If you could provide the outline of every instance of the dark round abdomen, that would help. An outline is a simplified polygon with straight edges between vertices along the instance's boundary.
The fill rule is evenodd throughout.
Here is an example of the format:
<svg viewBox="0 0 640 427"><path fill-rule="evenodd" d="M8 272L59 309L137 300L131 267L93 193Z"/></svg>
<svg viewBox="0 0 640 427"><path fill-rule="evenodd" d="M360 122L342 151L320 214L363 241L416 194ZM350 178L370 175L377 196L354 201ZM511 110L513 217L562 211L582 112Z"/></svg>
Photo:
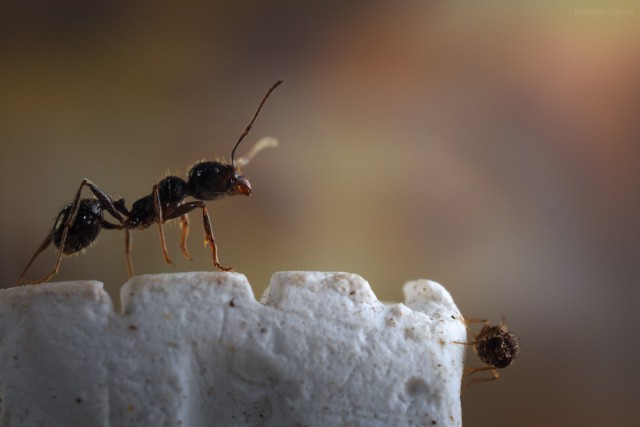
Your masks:
<svg viewBox="0 0 640 427"><path fill-rule="evenodd" d="M490 333L488 337L481 340L477 343L477 353L480 359L487 365L500 369L510 366L518 356L519 348L517 340L514 335L499 328L495 333Z"/></svg>
<svg viewBox="0 0 640 427"><path fill-rule="evenodd" d="M67 255L75 253L90 245L97 237L101 229L103 216L102 209L98 200L94 199L81 199L75 219L68 231L63 250L63 253ZM71 204L63 208L60 212L57 217L52 231L54 243L59 249L64 231L64 226L71 211Z"/></svg>

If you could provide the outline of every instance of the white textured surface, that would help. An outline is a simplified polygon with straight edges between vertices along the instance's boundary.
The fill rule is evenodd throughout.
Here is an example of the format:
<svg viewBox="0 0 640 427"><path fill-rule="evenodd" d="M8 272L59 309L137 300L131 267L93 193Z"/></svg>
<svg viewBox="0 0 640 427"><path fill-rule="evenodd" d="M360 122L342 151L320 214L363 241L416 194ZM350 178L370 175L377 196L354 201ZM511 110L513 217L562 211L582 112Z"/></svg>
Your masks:
<svg viewBox="0 0 640 427"><path fill-rule="evenodd" d="M0 290L0 426L342 426L461 426L460 387L465 347L451 342L467 340L463 319L447 291L436 283L422 280L405 284L406 304L385 305L378 301L367 282L357 275L344 273L276 272L261 303L257 302L244 275L218 272L157 275L134 277L122 287L123 313L114 313L111 300L98 282L62 282Z"/></svg>

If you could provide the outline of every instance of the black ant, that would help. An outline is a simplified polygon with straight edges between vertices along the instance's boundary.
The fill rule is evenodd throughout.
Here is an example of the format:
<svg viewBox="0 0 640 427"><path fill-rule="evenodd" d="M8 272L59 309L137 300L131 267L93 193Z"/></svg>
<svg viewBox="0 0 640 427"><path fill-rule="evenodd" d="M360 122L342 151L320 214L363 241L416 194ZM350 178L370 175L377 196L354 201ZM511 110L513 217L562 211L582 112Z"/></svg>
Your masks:
<svg viewBox="0 0 640 427"><path fill-rule="evenodd" d="M462 386L463 390L473 384L496 380L500 377L497 369L503 369L510 366L517 358L519 354L519 347L518 338L513 334L509 330L503 317L501 324L492 326L488 320L482 319L475 319L467 320L467 324L472 323L483 323L483 327L472 342L460 344L472 345L478 357L485 366L468 369L464 375L465 379L479 372L487 371L491 371L491 377L478 377L470 379L467 383Z"/></svg>
<svg viewBox="0 0 640 427"><path fill-rule="evenodd" d="M159 229L163 258L166 263L171 264L166 247L163 230L163 223L180 218L181 240L180 247L184 256L188 259L193 259L187 251L186 242L189 227L188 212L201 208L205 235L205 244L211 247L213 263L218 270L228 271L234 268L224 267L219 263L216 245L207 208L203 201L214 200L229 196L251 194L251 184L247 179L239 175L239 168L246 165L262 149L275 146L278 142L272 138L266 138L259 140L246 155L236 161L235 156L236 149L248 134L264 104L275 88L285 80L279 80L273 84L264 96L249 123L241 134L231 153L231 163L227 164L216 161L204 161L196 164L189 170L187 181L175 176L167 176L154 186L150 194L134 202L130 210L125 207L124 199L114 200L88 179L84 179L77 190L74 200L60 211L51 230L38 248L17 280L15 285L45 283L58 273L63 255L71 255L85 248L95 240L102 229L125 230L125 250L128 273L131 278L133 274L131 259L131 230L143 230L155 223ZM39 280L28 282L22 280L36 257L52 243L59 249L53 270ZM88 188L96 198L79 198L84 187ZM103 218L104 211L108 212L118 223L109 222ZM197 200L183 202L188 196Z"/></svg>

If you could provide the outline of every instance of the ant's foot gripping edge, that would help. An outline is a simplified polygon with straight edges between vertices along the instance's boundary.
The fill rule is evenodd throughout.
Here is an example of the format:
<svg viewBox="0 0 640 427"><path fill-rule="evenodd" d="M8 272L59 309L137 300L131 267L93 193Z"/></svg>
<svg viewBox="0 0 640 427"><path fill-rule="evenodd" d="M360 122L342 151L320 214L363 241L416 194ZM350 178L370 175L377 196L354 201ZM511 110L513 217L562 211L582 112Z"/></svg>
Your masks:
<svg viewBox="0 0 640 427"><path fill-rule="evenodd" d="M232 267L225 267L220 264L216 262L215 264L216 268L220 271L228 272L232 272L236 270Z"/></svg>

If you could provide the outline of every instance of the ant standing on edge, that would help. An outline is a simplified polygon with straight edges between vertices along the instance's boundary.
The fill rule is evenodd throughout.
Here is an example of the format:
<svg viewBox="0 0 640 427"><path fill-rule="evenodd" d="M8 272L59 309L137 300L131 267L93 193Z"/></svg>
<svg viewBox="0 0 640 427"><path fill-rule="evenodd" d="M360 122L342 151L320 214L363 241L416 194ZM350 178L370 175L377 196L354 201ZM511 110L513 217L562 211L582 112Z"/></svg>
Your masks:
<svg viewBox="0 0 640 427"><path fill-rule="evenodd" d="M134 202L130 211L125 206L124 199L114 200L88 179L84 179L77 190L74 200L60 211L51 230L34 254L17 280L15 286L47 282L58 273L63 255L71 255L90 245L97 237L101 229L125 230L125 252L129 277L133 275L131 259L131 230L143 230L155 223L159 229L163 258L166 263L171 264L166 247L163 230L163 223L173 219L180 218L181 238L180 247L184 256L191 259L186 246L189 223L187 214L196 209L201 209L205 234L205 244L210 246L214 265L218 270L228 271L233 269L224 267L218 261L217 249L206 205L203 201L214 200L233 195L251 195L251 183L239 174L239 168L245 166L261 149L277 146L277 141L272 138L264 138L258 141L245 156L235 161L235 152L239 145L248 134L264 104L275 88L285 81L280 79L272 85L262 99L251 120L242 133L231 152L231 165L215 161L204 161L196 164L189 170L187 181L175 176L168 176L153 186L152 193ZM23 279L34 260L53 242L58 249L58 253L53 270L39 280L28 282ZM96 198L80 198L83 187L88 188ZM104 210L118 221L113 223L103 219ZM183 202L188 196L197 200Z"/></svg>
<svg viewBox="0 0 640 427"><path fill-rule="evenodd" d="M467 324L472 323L483 323L483 327L472 342L466 343L455 342L457 343L474 346L474 350L485 366L474 368L470 368L464 375L465 378L483 371L491 371L491 377L479 377L473 378L462 386L462 390L476 383L486 382L499 379L499 375L497 369L502 369L511 365L517 359L519 352L519 345L517 337L508 330L504 317L500 325L492 326L488 320L482 319L473 319L467 320Z"/></svg>

